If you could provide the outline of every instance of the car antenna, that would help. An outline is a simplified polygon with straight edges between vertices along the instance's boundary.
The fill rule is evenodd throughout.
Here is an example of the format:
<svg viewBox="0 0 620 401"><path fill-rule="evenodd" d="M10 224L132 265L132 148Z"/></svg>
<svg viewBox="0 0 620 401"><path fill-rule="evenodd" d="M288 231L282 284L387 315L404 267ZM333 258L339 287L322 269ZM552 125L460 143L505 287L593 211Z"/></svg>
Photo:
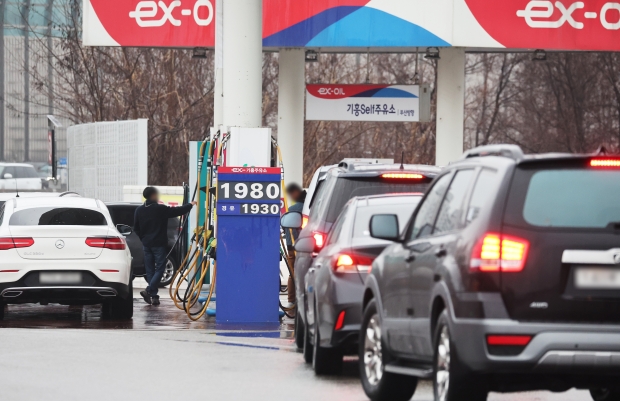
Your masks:
<svg viewBox="0 0 620 401"><path fill-rule="evenodd" d="M401 156L401 161L400 170L404 170L404 151L402 151Z"/></svg>
<svg viewBox="0 0 620 401"><path fill-rule="evenodd" d="M16 197L20 197L18 189L18 183L16 179L17 178L14 178L16 187Z"/></svg>

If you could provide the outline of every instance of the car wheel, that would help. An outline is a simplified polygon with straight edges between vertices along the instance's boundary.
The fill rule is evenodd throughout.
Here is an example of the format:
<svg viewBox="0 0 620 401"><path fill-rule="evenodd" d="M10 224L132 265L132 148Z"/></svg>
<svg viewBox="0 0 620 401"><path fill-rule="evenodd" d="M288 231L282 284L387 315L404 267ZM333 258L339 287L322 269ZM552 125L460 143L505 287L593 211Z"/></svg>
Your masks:
<svg viewBox="0 0 620 401"><path fill-rule="evenodd" d="M174 274L177 269L177 265L173 258L168 257L166 261L166 264L164 268L164 272L160 281L158 287L161 288L165 287L171 283ZM148 280L146 276L143 276L144 280L148 283Z"/></svg>
<svg viewBox="0 0 620 401"><path fill-rule="evenodd" d="M303 321L300 316L301 314L298 307L296 312L295 321L295 342L298 350L303 350L304 344L304 325Z"/></svg>
<svg viewBox="0 0 620 401"><path fill-rule="evenodd" d="M480 383L477 378L469 373L463 368L458 359L458 352L452 341L448 321L448 316L446 310L440 315L434 337L434 348L433 381L434 397L435 401L486 401L488 392Z"/></svg>
<svg viewBox="0 0 620 401"><path fill-rule="evenodd" d="M304 324L303 347L303 353L304 361L308 364L312 364L313 358L313 346L310 340L311 337L309 331L309 326L308 324Z"/></svg>
<svg viewBox="0 0 620 401"><path fill-rule="evenodd" d="M129 288L129 293L126 299L121 298L111 301L106 308L104 304L103 314L108 316L113 319L124 320L130 320L133 316L133 287L130 281Z"/></svg>
<svg viewBox="0 0 620 401"><path fill-rule="evenodd" d="M616 389L591 389L590 392L591 396L594 401L620 401L620 390Z"/></svg>
<svg viewBox="0 0 620 401"><path fill-rule="evenodd" d="M4 320L5 312L6 305L5 307L5 305L0 303L0 321Z"/></svg>
<svg viewBox="0 0 620 401"><path fill-rule="evenodd" d="M314 325L314 341L312 361L314 370L316 375L333 375L341 372L343 364L343 353L337 348L326 348L320 346L320 341L319 320L316 312L317 308L315 308L314 318L315 316Z"/></svg>
<svg viewBox="0 0 620 401"><path fill-rule="evenodd" d="M161 288L165 287L170 284L176 271L178 267L176 262L173 258L169 257L168 256L166 263L166 264L162 278L159 284L160 289Z"/></svg>
<svg viewBox="0 0 620 401"><path fill-rule="evenodd" d="M409 401L415 392L418 382L417 378L413 377L395 374L384 370L385 365L389 362L390 356L383 340L380 316L377 310L376 302L372 299L365 309L361 327L359 345L360 374L363 388L367 396L373 401Z"/></svg>

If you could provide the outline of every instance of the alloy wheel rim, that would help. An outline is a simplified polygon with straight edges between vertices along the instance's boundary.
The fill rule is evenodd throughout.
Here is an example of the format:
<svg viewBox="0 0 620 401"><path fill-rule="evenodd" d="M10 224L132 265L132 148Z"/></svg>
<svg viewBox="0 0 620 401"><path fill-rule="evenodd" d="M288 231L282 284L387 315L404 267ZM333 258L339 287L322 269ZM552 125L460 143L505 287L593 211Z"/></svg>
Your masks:
<svg viewBox="0 0 620 401"><path fill-rule="evenodd" d="M437 349L437 365L435 379L435 387L439 401L445 401L447 397L450 383L450 361L451 357L450 350L450 338L448 330L446 326L444 326L441 331L438 342Z"/></svg>
<svg viewBox="0 0 620 401"><path fill-rule="evenodd" d="M174 266L171 260L167 259L163 275L162 276L161 282L166 282L171 279L174 274Z"/></svg>
<svg viewBox="0 0 620 401"><path fill-rule="evenodd" d="M370 320L366 329L366 333L364 343L364 364L366 377L369 383L374 386L379 383L383 375L382 354L381 331L377 315L373 315Z"/></svg>

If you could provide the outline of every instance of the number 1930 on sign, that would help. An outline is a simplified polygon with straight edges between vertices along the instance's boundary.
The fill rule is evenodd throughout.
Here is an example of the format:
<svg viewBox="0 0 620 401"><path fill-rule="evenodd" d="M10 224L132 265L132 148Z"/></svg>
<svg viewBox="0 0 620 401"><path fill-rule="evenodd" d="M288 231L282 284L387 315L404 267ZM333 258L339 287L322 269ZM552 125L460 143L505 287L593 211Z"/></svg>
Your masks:
<svg viewBox="0 0 620 401"><path fill-rule="evenodd" d="M252 216L250 215L267 216L280 216L280 205L275 203L265 204L267 203L242 203L226 204L218 203L218 215L245 215Z"/></svg>

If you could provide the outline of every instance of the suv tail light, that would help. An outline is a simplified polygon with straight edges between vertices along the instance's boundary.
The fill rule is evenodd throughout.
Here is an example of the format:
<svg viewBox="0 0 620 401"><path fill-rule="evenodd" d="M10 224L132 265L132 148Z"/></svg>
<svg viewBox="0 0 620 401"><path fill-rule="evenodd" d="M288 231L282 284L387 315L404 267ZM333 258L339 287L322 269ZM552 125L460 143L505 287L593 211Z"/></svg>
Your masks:
<svg viewBox="0 0 620 401"><path fill-rule="evenodd" d="M486 272L494 272L498 271L509 272L519 272L523 270L526 261L529 248L529 241L514 237L497 234L488 233L475 245L470 262L470 269Z"/></svg>
<svg viewBox="0 0 620 401"><path fill-rule="evenodd" d="M90 247L100 248L104 248L114 250L126 250L126 243L124 239L117 237L90 237L86 239L85 243Z"/></svg>
<svg viewBox="0 0 620 401"><path fill-rule="evenodd" d="M0 238L0 250L5 250L17 248L26 248L31 246L35 243L33 238L16 238L6 237L4 238Z"/></svg>
<svg viewBox="0 0 620 401"><path fill-rule="evenodd" d="M590 166L593 167L620 167L620 159L594 159L590 160Z"/></svg>
<svg viewBox="0 0 620 401"><path fill-rule="evenodd" d="M313 235L315 242L316 249L318 250L322 249L325 243L325 241L326 235L322 233L318 232L314 232Z"/></svg>
<svg viewBox="0 0 620 401"><path fill-rule="evenodd" d="M309 216L305 215L302 214L302 223L301 227L302 229L306 227L308 223L309 219Z"/></svg>
<svg viewBox="0 0 620 401"><path fill-rule="evenodd" d="M347 273L366 272L370 271L374 258L363 256L355 255L348 253L342 253L334 256L332 266L334 272L339 273Z"/></svg>

